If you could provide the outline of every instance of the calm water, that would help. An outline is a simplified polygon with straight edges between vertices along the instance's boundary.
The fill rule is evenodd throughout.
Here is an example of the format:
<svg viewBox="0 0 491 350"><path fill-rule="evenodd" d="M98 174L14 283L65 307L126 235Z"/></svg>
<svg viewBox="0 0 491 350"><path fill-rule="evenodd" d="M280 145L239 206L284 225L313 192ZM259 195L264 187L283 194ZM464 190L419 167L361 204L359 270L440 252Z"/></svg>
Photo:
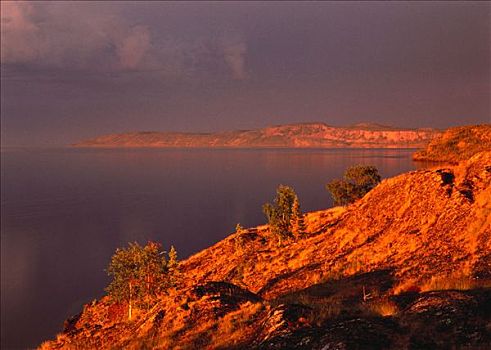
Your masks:
<svg viewBox="0 0 491 350"><path fill-rule="evenodd" d="M166 246L175 245L181 257L186 257L227 236L239 221L245 227L264 223L261 205L272 198L279 183L295 187L305 212L331 207L331 200L324 188L326 182L341 175L346 167L355 164L371 164L378 167L384 178L416 168L410 157L412 150L136 150L94 150L88 149L6 150L1 152L1 348L21 348L34 347L61 330L64 319L78 312L83 304L101 296L108 281L104 270L115 249L133 241L157 240Z"/></svg>

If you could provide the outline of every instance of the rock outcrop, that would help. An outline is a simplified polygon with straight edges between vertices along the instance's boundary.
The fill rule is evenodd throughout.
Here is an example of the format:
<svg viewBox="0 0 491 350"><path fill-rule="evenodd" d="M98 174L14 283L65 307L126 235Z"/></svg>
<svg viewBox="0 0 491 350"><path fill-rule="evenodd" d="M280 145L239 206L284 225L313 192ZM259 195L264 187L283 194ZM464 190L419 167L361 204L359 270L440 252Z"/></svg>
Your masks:
<svg viewBox="0 0 491 350"><path fill-rule="evenodd" d="M443 162L452 163L456 163L460 161L468 159L478 152L486 151L491 149L491 124L483 124L485 125L465 126L450 128L443 133L432 140L425 149L417 152L413 155L413 159L419 161Z"/></svg>
<svg viewBox="0 0 491 350"><path fill-rule="evenodd" d="M218 133L187 133L165 132L137 132L106 135L83 141L74 145L76 147L181 147L188 148L192 147L239 148L372 148L418 148L426 146L431 139L438 135L439 131L432 129L400 129L374 124L358 124L348 127L335 127L320 123L307 123L276 126L255 130L234 131Z"/></svg>

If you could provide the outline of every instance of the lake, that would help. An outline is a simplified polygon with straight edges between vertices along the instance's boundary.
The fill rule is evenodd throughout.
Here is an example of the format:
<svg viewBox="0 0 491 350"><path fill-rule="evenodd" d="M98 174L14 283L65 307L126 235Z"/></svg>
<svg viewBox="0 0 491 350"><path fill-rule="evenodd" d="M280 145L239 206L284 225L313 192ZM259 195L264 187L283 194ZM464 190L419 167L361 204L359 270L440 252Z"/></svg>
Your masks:
<svg viewBox="0 0 491 350"><path fill-rule="evenodd" d="M297 191L303 211L313 211L333 206L325 185L328 181L341 176L346 167L357 164L376 165L384 178L415 169L411 156L413 150L259 150L153 149L60 149L1 149L1 346L6 349L35 347L61 330L64 319L79 312L83 304L103 295L104 288L109 282L104 270L116 248L126 246L128 242L137 241L143 244L150 240L161 242L167 249L172 243L183 259L232 233L237 223L247 227L266 223L261 208L263 203L271 201L279 184L291 185Z"/></svg>

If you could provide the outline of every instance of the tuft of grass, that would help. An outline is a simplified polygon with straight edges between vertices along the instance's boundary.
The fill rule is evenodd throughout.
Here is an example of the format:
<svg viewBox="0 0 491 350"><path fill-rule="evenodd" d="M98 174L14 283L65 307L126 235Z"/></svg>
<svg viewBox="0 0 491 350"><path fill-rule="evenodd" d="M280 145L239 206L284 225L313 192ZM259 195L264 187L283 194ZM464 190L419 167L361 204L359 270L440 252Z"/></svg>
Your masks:
<svg viewBox="0 0 491 350"><path fill-rule="evenodd" d="M255 327L256 320L258 316L264 309L263 303L256 303L248 302L241 305L240 309L229 313L219 320L216 331L212 334L212 343L214 348L227 348L233 345L237 345L248 340L254 333L256 328Z"/></svg>
<svg viewBox="0 0 491 350"><path fill-rule="evenodd" d="M328 320L338 317L342 313L346 311L346 307L343 306L342 299L336 296L324 297L313 296L307 293L299 293L299 294L283 296L271 302L272 308L281 304L300 304L308 307L312 309L312 317L308 321L312 324L316 324L320 326Z"/></svg>
<svg viewBox="0 0 491 350"><path fill-rule="evenodd" d="M365 305L367 313L383 317L392 316L398 313L399 309L396 303L389 299L385 298L381 299L375 300Z"/></svg>
<svg viewBox="0 0 491 350"><path fill-rule="evenodd" d="M415 279L410 279L399 284L393 288L393 295L397 295L405 293L417 293L421 292L421 287L420 287Z"/></svg>
<svg viewBox="0 0 491 350"><path fill-rule="evenodd" d="M314 310L313 317L313 323L319 326L326 322L327 320L335 318L339 316L343 312L343 307L340 301L330 301L332 302L317 303L312 305Z"/></svg>
<svg viewBox="0 0 491 350"><path fill-rule="evenodd" d="M459 273L460 274L455 274L443 276L434 276L429 280L424 283L421 287L421 291L426 292L426 291L449 290L468 290L477 288L481 285L469 276Z"/></svg>

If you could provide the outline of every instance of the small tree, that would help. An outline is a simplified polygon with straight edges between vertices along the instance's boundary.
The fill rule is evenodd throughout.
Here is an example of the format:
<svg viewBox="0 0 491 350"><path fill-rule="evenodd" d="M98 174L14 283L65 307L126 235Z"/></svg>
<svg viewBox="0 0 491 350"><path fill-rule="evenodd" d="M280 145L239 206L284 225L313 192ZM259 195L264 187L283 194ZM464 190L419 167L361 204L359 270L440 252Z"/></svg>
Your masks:
<svg viewBox="0 0 491 350"><path fill-rule="evenodd" d="M164 287L165 273L167 267L165 257L160 245L151 241L144 247L136 243L129 243L129 247L125 249L118 248L112 257L107 271L108 275L114 277L106 290L112 298L119 302L124 301L128 303L128 320L132 319L133 308L136 301L143 301L156 295Z"/></svg>
<svg viewBox="0 0 491 350"><path fill-rule="evenodd" d="M243 249L244 245L244 237L242 236L244 233L244 229L239 222L236 226L236 235L234 239L235 246L235 250L237 251L241 251Z"/></svg>
<svg viewBox="0 0 491 350"><path fill-rule="evenodd" d="M174 246L171 246L168 256L169 256L169 260L168 261L167 266L169 277L169 281L171 286L175 286L176 285L179 278L179 263L177 251Z"/></svg>
<svg viewBox="0 0 491 350"><path fill-rule="evenodd" d="M159 243L149 242L144 248L142 272L142 276L144 279L146 289L144 295L148 297L154 297L166 287L166 274L168 267L164 252L161 245Z"/></svg>
<svg viewBox="0 0 491 350"><path fill-rule="evenodd" d="M263 204L263 211L267 218L270 227L270 231L277 236L279 245L281 245L283 239L288 238L292 236L292 226L293 208L295 200L298 201L298 198L295 192L291 187L280 185L277 190L277 195L272 204L270 203Z"/></svg>
<svg viewBox="0 0 491 350"><path fill-rule="evenodd" d="M237 222L236 228L236 232L239 236L240 235L244 233L244 229L239 222L238 224Z"/></svg>
<svg viewBox="0 0 491 350"><path fill-rule="evenodd" d="M346 205L354 201L353 195L352 194L354 185L351 183L344 180L335 179L327 184L326 188L330 193L335 205Z"/></svg>
<svg viewBox="0 0 491 350"><path fill-rule="evenodd" d="M372 166L357 165L349 168L345 171L343 180L337 179L330 182L326 185L326 189L330 192L333 199L336 205L347 205L361 198L378 184L381 180L381 178L376 167Z"/></svg>
<svg viewBox="0 0 491 350"><path fill-rule="evenodd" d="M291 220L292 226L292 233L297 237L298 237L305 233L306 229L304 219L304 214L301 212L298 198L295 198L293 205L292 212L292 216Z"/></svg>

